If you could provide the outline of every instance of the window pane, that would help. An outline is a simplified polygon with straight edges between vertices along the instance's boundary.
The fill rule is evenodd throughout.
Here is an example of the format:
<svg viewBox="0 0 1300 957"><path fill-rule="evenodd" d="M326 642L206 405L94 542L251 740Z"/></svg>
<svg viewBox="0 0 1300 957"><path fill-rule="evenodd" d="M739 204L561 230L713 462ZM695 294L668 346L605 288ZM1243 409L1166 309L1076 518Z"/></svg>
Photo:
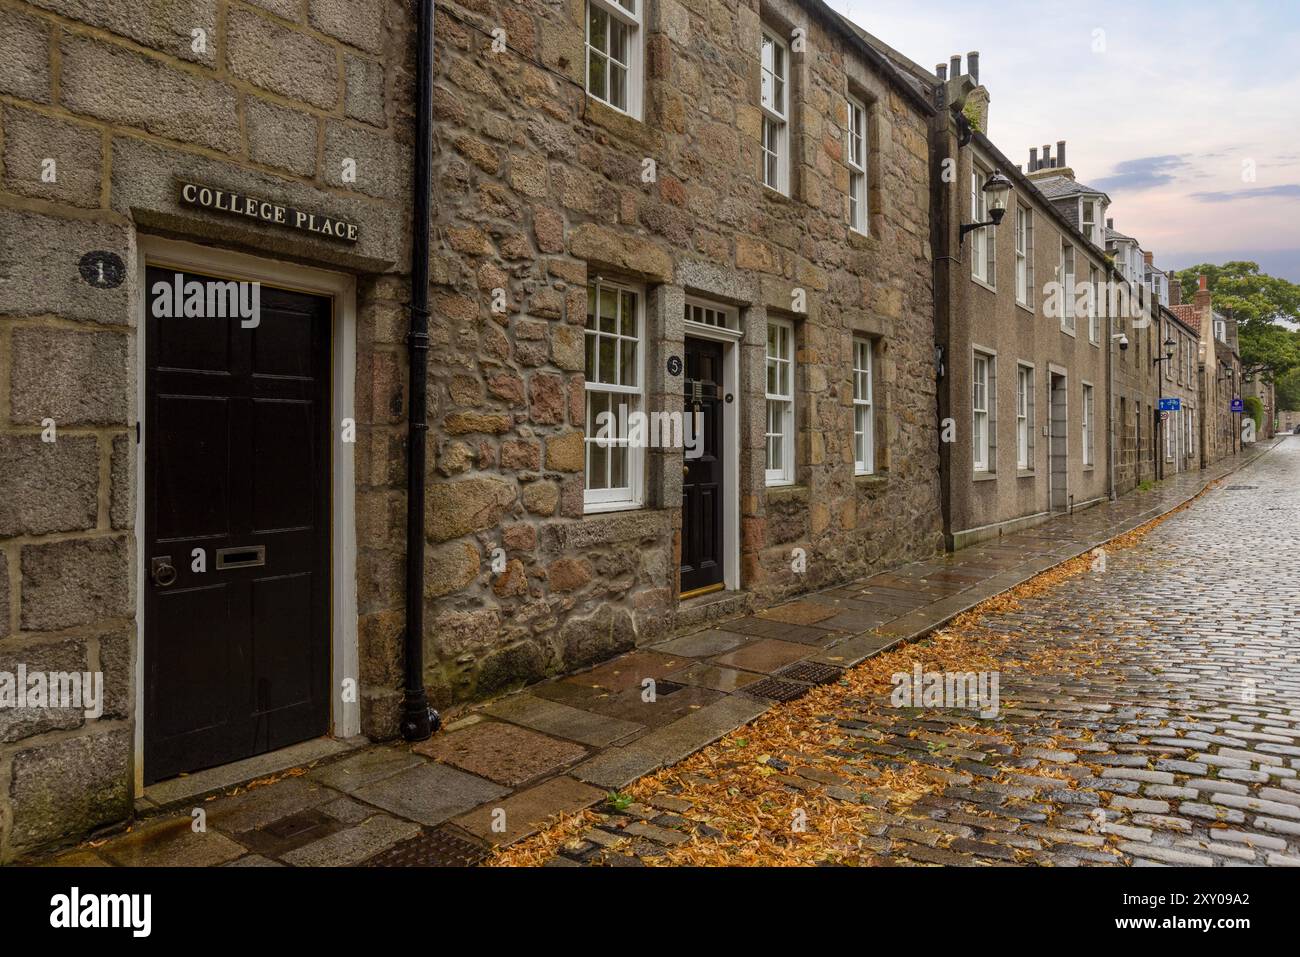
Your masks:
<svg viewBox="0 0 1300 957"><path fill-rule="evenodd" d="M622 385L637 386L636 350L637 344L636 340L620 340L620 380Z"/></svg>
<svg viewBox="0 0 1300 957"><path fill-rule="evenodd" d="M608 50L607 42L608 14L595 5L588 3L589 15L589 44L597 50L604 52Z"/></svg>
<svg viewBox="0 0 1300 957"><path fill-rule="evenodd" d="M611 62L610 67L610 87L609 102L614 106L621 109L627 109L626 89L627 83L626 76L627 72L625 67L619 66Z"/></svg>
<svg viewBox="0 0 1300 957"><path fill-rule="evenodd" d="M626 446L619 446L608 449L610 461L610 488L625 488L629 486L628 475L628 459L629 451Z"/></svg>
<svg viewBox="0 0 1300 957"><path fill-rule="evenodd" d="M614 384L618 382L617 375L616 341L613 337L601 336L599 346L599 378L595 381Z"/></svg>
<svg viewBox="0 0 1300 957"><path fill-rule="evenodd" d="M621 294L621 334L630 337L636 336L636 294L630 291L623 290Z"/></svg>
<svg viewBox="0 0 1300 957"><path fill-rule="evenodd" d="M585 337L585 376L588 381L599 381L598 374L596 366L597 354L596 344L597 336L588 333Z"/></svg>
<svg viewBox="0 0 1300 957"><path fill-rule="evenodd" d="M614 333L618 330L616 324L618 304L618 291L604 286L600 292L600 328L602 332Z"/></svg>
<svg viewBox="0 0 1300 957"><path fill-rule="evenodd" d="M589 67L588 88L590 93L603 100L607 97L606 82L606 61L603 56L592 50L589 54Z"/></svg>
<svg viewBox="0 0 1300 957"><path fill-rule="evenodd" d="M610 22L610 56L619 63L626 65L628 61L627 49L628 43L628 27L619 21L615 20Z"/></svg>

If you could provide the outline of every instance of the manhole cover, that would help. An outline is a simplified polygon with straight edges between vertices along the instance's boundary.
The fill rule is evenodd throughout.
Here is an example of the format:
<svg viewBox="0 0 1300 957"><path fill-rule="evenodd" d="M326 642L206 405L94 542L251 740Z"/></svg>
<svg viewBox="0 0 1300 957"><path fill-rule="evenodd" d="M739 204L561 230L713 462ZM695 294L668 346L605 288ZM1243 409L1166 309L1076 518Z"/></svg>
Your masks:
<svg viewBox="0 0 1300 957"><path fill-rule="evenodd" d="M777 675L783 678L820 685L836 681L842 674L842 670L836 667L822 663L810 662L798 662L778 671Z"/></svg>
<svg viewBox="0 0 1300 957"><path fill-rule="evenodd" d="M490 856L487 848L444 830L434 830L391 847L366 861L364 867L431 867L474 866Z"/></svg>
<svg viewBox="0 0 1300 957"><path fill-rule="evenodd" d="M809 690L809 685L773 677L769 677L746 686L742 690L747 694L759 696L783 702L793 700L801 696Z"/></svg>

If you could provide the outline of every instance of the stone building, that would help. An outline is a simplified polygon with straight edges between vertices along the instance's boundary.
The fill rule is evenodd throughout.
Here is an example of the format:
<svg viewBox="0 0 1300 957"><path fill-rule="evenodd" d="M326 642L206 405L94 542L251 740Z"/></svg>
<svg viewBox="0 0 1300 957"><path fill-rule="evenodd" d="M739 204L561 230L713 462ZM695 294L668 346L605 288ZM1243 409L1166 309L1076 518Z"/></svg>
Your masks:
<svg viewBox="0 0 1300 957"><path fill-rule="evenodd" d="M1153 361L1157 368L1157 418L1155 422L1155 435L1158 463L1157 474L1161 479L1183 471L1201 468L1197 440L1199 433L1198 411L1200 402L1200 386L1197 356L1199 344L1198 333L1177 317L1171 308L1160 307L1159 345ZM1168 288L1177 288L1176 282Z"/></svg>
<svg viewBox="0 0 1300 957"><path fill-rule="evenodd" d="M1124 337L1116 342L1111 375L1111 415L1113 446L1114 490L1117 495L1125 494L1144 482L1156 480L1157 470L1155 433L1158 411L1158 374L1155 359L1161 354L1156 344L1157 330L1151 318L1152 302L1146 276L1146 254L1135 239L1114 229L1114 219L1107 219L1107 249L1116 267L1116 281L1123 284L1129 302L1138 304L1138 309L1116 319L1114 335Z"/></svg>
<svg viewBox="0 0 1300 957"><path fill-rule="evenodd" d="M0 711L0 858L126 815L148 785L168 776L323 735L394 737L402 699L413 119L414 32L409 5L395 0L178 0L156 15L126 1L44 0L0 6L0 483L0 671L102 672L107 687L101 715L71 708ZM470 699L604 658L686 623L929 555L941 546L928 161L929 102L822 2L469 1L439 5L434 93L431 366L428 384L424 684L437 704ZM701 411L704 454L688 458L680 443L602 442L595 414L622 406L634 413Z"/></svg>
<svg viewBox="0 0 1300 957"><path fill-rule="evenodd" d="M1237 347L1236 320L1214 312L1205 276L1200 276L1192 303L1178 303L1169 308L1189 328L1195 330L1198 337L1199 377L1201 466L1205 467L1241 449L1240 414L1232 411L1233 400L1241 396L1241 362Z"/></svg>
<svg viewBox="0 0 1300 957"><path fill-rule="evenodd" d="M1101 231L1085 234L1052 198L1071 191L1073 171L1031 154L1031 171L1026 175L985 136L990 97L979 83L977 55L970 55L962 72L960 56L936 69L944 104L932 125L932 138L938 338L944 369L939 395L940 418L954 424L956 440L942 445L945 480L945 535L950 547L958 548L1041 522L1055 513L1095 504L1109 497L1109 448L1106 416L1111 327L1097 294L1110 275ZM1001 224L963 231L962 226L990 222L985 186L997 172L1013 181ZM953 162L951 176L942 175L944 164ZM1100 226L1101 208L1093 208L1092 216Z"/></svg>

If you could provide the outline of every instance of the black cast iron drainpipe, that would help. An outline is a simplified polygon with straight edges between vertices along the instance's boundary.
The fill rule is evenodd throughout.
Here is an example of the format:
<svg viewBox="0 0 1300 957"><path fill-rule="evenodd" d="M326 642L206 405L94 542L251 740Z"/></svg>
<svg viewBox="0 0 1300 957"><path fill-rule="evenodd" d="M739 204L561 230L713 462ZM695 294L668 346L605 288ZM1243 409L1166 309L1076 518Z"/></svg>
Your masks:
<svg viewBox="0 0 1300 957"><path fill-rule="evenodd" d="M427 419L426 401L429 336L429 237L431 222L432 83L435 1L417 0L417 65L411 265L410 329L407 338L409 377L407 472L406 571L406 623L404 657L404 697L400 731L405 741L421 741L429 738L440 726L440 716L429 704L423 680L423 622L424 526Z"/></svg>

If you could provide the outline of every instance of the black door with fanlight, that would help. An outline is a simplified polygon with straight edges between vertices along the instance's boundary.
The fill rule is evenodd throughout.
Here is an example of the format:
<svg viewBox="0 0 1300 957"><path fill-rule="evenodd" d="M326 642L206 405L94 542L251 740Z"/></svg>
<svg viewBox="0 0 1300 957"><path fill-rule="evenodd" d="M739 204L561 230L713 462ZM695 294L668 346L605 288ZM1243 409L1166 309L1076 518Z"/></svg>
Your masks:
<svg viewBox="0 0 1300 957"><path fill-rule="evenodd" d="M689 449L684 459L682 552L680 572L681 593L684 597L722 588L724 576L723 553L723 460L723 347L721 343L692 338L686 338L686 355L684 417L695 417L695 441L699 443L697 456Z"/></svg>
<svg viewBox="0 0 1300 957"><path fill-rule="evenodd" d="M220 283L220 278L151 266L147 270L145 322L146 381L144 499L144 775L145 783L259 754L326 733L329 715L329 391L332 300L262 285L256 325L245 326L240 317L160 317L153 307L155 284Z"/></svg>

